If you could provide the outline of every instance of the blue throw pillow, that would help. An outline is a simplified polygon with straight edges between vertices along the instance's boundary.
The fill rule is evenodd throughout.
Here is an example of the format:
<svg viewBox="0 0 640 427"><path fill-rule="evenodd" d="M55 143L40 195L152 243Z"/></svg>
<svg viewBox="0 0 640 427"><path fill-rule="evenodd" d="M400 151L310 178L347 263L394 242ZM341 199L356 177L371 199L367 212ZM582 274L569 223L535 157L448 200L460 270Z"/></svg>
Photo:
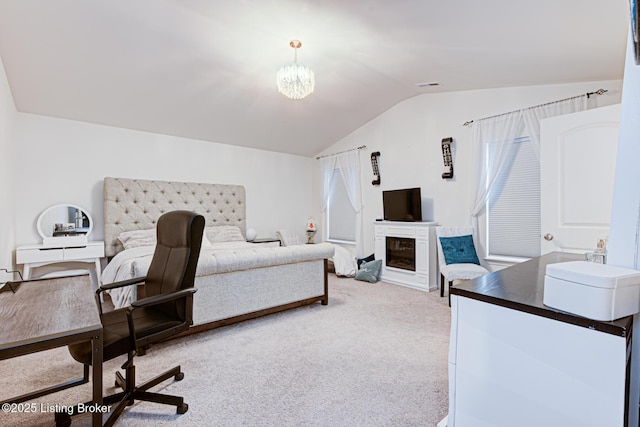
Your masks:
<svg viewBox="0 0 640 427"><path fill-rule="evenodd" d="M382 260L374 260L372 261L363 263L360 268L356 273L355 278L357 280L363 281L367 281L371 283L377 283L382 263Z"/></svg>
<svg viewBox="0 0 640 427"><path fill-rule="evenodd" d="M444 237L439 237L446 264L450 264L471 263L481 265L477 255L471 234L466 236Z"/></svg>

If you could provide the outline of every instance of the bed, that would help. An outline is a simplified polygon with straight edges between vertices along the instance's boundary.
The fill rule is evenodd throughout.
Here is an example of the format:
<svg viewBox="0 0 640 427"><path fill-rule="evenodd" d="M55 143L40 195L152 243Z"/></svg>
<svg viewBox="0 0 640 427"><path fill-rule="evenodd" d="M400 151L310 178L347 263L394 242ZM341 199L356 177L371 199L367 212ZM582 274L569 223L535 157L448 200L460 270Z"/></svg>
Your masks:
<svg viewBox="0 0 640 427"><path fill-rule="evenodd" d="M105 251L109 261L102 274L102 282L107 283L145 275L152 257L155 241L155 223L163 213L173 210L190 210L205 216L206 225L195 281L198 291L194 297L194 324L189 332L205 330L312 303L328 304L327 260L334 255L334 246L328 243L273 247L246 242L245 187L235 185L158 181L106 177L104 181L104 205ZM122 291L113 291L109 294L116 307L126 306L137 297L135 286Z"/></svg>

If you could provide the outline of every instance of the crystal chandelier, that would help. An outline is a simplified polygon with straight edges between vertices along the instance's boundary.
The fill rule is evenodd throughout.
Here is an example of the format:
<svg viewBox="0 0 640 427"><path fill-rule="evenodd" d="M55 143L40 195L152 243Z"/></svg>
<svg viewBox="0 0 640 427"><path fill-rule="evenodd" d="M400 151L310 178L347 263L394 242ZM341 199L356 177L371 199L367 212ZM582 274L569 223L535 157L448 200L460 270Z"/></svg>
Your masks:
<svg viewBox="0 0 640 427"><path fill-rule="evenodd" d="M312 70L302 65L297 65L297 50L303 44L298 40L292 40L289 45L295 50L294 57L294 63L283 67L278 70L276 76L278 91L284 95L292 99L301 99L309 95L314 91L315 83L314 74Z"/></svg>

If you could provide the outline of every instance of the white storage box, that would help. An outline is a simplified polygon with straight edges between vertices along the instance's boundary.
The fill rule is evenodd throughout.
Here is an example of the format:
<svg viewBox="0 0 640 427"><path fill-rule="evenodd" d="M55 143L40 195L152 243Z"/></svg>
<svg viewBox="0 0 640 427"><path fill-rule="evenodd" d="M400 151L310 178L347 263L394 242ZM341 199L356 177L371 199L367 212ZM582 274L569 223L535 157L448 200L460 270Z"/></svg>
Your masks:
<svg viewBox="0 0 640 427"><path fill-rule="evenodd" d="M583 261L573 261L546 265L546 270L543 301L544 305L560 310L595 320L604 321L610 321L640 312L640 271L621 267Z"/></svg>

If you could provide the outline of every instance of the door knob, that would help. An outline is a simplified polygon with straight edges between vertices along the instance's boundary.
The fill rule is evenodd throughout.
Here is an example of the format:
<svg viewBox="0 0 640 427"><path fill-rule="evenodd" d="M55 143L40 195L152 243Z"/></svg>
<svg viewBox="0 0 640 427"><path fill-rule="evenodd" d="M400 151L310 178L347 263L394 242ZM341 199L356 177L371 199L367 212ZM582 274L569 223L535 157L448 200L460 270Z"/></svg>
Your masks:
<svg viewBox="0 0 640 427"><path fill-rule="evenodd" d="M547 233L543 236L545 240L549 241L553 240L554 236L550 233Z"/></svg>

